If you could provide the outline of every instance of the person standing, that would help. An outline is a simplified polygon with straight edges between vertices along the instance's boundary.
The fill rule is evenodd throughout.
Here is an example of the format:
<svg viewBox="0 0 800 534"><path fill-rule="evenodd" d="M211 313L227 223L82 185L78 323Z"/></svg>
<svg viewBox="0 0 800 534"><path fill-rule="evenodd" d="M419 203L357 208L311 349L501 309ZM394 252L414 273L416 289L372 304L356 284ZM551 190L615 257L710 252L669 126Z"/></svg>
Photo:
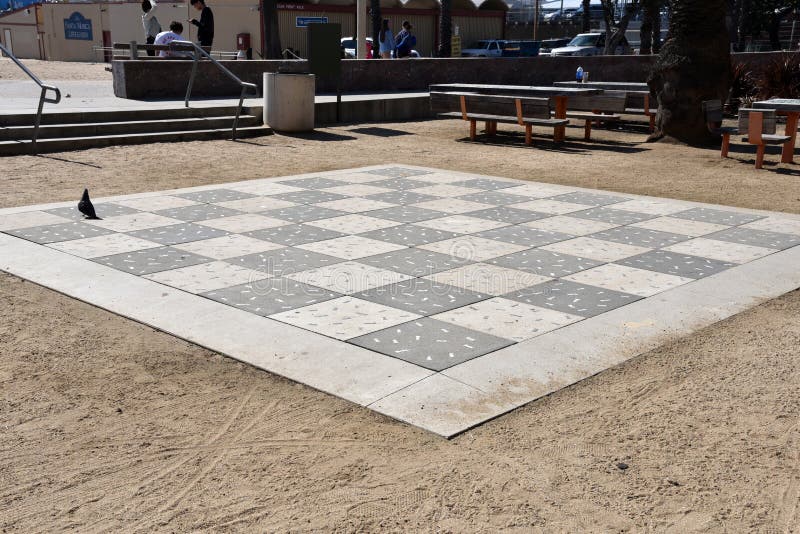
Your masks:
<svg viewBox="0 0 800 534"><path fill-rule="evenodd" d="M211 9L205 5L205 0L190 0L190 4L197 10L201 12L200 20L192 19L189 22L198 28L198 40L201 47L210 49L212 45L214 36L214 18Z"/></svg>
<svg viewBox="0 0 800 534"><path fill-rule="evenodd" d="M155 0L142 0L141 5L143 13L142 16L142 23L144 30L146 43L150 45L154 44L156 36L162 31L161 27L155 15L157 8L157 4ZM155 50L147 50L147 56L155 56Z"/></svg>
<svg viewBox="0 0 800 534"><path fill-rule="evenodd" d="M381 29L379 33L379 47L380 57L384 59L391 59L395 44L394 37L390 29L390 23L389 19L383 19Z"/></svg>
<svg viewBox="0 0 800 534"><path fill-rule="evenodd" d="M416 43L416 37L411 32L413 27L407 20L402 22L403 29L399 32L395 38L395 57L400 58L409 57L413 48Z"/></svg>

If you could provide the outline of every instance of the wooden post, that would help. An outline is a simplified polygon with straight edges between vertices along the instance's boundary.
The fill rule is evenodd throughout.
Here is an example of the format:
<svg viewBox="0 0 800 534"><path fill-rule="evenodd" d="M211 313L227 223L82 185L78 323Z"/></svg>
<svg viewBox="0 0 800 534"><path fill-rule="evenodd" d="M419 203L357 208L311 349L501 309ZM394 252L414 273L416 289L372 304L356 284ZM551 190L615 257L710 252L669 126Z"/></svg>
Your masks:
<svg viewBox="0 0 800 534"><path fill-rule="evenodd" d="M722 138L722 142L721 157L723 158L727 158L728 156L730 140L730 134L728 133L723 133Z"/></svg>
<svg viewBox="0 0 800 534"><path fill-rule="evenodd" d="M567 103L567 96L554 96L555 104L555 118L560 119L566 119ZM565 138L565 126L557 126L554 133L554 142L563 142Z"/></svg>
<svg viewBox="0 0 800 534"><path fill-rule="evenodd" d="M784 134L791 138L783 145L781 163L793 163L793 157L798 125L798 116L800 112L787 112L786 129Z"/></svg>

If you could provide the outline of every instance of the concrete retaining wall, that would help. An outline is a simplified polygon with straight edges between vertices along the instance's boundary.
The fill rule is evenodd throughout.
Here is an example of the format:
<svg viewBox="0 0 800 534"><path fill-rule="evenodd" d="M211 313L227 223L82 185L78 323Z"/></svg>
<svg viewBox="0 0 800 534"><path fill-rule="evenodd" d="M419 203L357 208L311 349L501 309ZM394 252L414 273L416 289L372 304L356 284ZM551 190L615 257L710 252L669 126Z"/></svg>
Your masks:
<svg viewBox="0 0 800 534"><path fill-rule="evenodd" d="M502 59L465 58L444 59L428 58L409 60L348 60L342 62L342 91L347 92L369 91L374 92L425 90L433 83L481 83L535 85L551 85L554 81L572 80L579 65L590 72L592 81L644 82L655 59L653 56L596 56L583 58L563 57L506 58ZM192 62L179 60L121 60L113 62L114 91L117 97L138 99L155 98L180 98L184 96ZM223 64L243 80L262 86L263 72L307 72L306 61L256 61L224 61ZM209 61L200 64L193 95L206 97L237 96L239 91L236 85L227 78ZM734 61L746 63L755 71L782 54L768 52L734 54ZM317 92L335 92L335 80L317 78Z"/></svg>

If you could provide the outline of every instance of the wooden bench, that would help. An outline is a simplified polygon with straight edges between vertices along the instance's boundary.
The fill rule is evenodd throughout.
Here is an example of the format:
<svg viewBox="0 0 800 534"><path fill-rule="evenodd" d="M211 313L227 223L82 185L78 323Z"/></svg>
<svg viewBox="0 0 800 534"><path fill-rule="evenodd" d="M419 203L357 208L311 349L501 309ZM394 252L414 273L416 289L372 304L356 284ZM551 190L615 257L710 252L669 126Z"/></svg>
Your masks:
<svg viewBox="0 0 800 534"><path fill-rule="evenodd" d="M642 115L648 117L649 123L649 131L652 133L655 129L655 122L657 109L651 109L651 97L648 92L628 91L626 93L625 114Z"/></svg>
<svg viewBox="0 0 800 534"><path fill-rule="evenodd" d="M498 95L481 95L472 93L450 92L431 92L430 97L432 111L440 117L449 118L460 118L470 123L470 139L475 140L477 133L477 122L484 122L487 135L491 136L497 133L497 123L516 124L525 127L525 142L529 147L532 143L532 126L544 126L553 129L554 141L558 142L558 129L568 125L568 119L557 119L551 118L552 107L549 98L521 97Z"/></svg>
<svg viewBox="0 0 800 534"><path fill-rule="evenodd" d="M169 45L143 44L133 42L131 43L113 43L112 47L114 51L121 50L130 52L126 55L114 55L113 59L117 60L122 59L152 60L177 59L190 59L190 51L183 52L187 55L184 57L178 55L170 57L162 57L157 54L155 56L139 55L138 51L153 51L157 52L164 51L176 53ZM205 47L205 50L210 53L210 47Z"/></svg>
<svg viewBox="0 0 800 534"><path fill-rule="evenodd" d="M625 112L626 99L624 93L608 92L600 95L580 96L568 97L566 118L584 120L584 140L590 140L591 136L592 122L598 125L604 122L609 122L618 121L622 118L620 114Z"/></svg>
<svg viewBox="0 0 800 534"><path fill-rule="evenodd" d="M713 134L722 136L721 155L722 159L728 156L731 135L738 134L740 131L738 127L722 127L723 118L722 105L721 100L703 101L702 107L708 130Z"/></svg>
<svg viewBox="0 0 800 534"><path fill-rule="evenodd" d="M775 135L777 114L775 110L740 108L739 113L738 128L740 133L747 133L747 136L742 141L757 146L757 152L755 164L755 169L762 169L766 145L782 145L791 140L791 136L787 135Z"/></svg>

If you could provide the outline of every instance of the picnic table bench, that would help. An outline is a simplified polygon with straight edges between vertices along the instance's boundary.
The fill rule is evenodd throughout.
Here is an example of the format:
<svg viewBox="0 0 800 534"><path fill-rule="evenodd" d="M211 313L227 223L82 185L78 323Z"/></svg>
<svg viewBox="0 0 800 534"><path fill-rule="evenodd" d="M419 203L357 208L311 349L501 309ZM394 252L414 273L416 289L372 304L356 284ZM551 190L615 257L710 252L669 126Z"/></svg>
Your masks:
<svg viewBox="0 0 800 534"><path fill-rule="evenodd" d="M645 83L633 82L614 82L592 81L586 83L574 81L565 81L563 82L554 82L555 87L568 88L590 88L601 89L606 92L612 91L625 94L626 101L624 113L634 115L645 115L648 119L650 132L654 131L655 124L656 110L651 108L651 99L649 86Z"/></svg>
<svg viewBox="0 0 800 534"><path fill-rule="evenodd" d="M487 135L492 136L497 133L497 123L517 124L525 128L525 143L530 146L532 142L532 126L543 126L553 128L554 141L559 142L559 129L567 125L568 119L551 118L552 105L549 98L500 95L487 95L465 92L445 92L435 91L431 93L431 108L439 117L460 118L470 123L470 139L475 140L477 133L477 122L485 122Z"/></svg>

